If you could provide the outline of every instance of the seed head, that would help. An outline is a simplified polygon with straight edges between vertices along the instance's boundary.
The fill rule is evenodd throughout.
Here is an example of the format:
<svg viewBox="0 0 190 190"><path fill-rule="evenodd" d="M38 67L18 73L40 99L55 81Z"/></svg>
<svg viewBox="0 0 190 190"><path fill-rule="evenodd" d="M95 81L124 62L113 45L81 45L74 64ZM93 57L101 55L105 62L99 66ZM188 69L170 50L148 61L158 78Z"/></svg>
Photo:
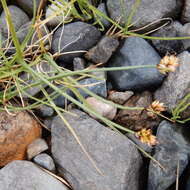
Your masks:
<svg viewBox="0 0 190 190"><path fill-rule="evenodd" d="M169 72L173 72L175 71L177 66L179 65L178 62L178 58L174 55L167 55L163 57L160 62L157 66L157 69L163 74L167 74Z"/></svg>

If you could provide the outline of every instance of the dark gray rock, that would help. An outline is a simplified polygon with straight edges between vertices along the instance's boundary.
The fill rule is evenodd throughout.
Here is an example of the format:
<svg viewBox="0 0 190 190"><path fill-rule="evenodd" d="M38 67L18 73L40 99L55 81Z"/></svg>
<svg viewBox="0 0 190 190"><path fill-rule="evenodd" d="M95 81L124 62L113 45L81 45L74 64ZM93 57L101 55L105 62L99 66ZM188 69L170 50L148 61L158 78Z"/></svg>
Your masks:
<svg viewBox="0 0 190 190"><path fill-rule="evenodd" d="M91 118L86 114L78 110L73 110L74 116L69 114L64 114L64 116L75 131L87 151L96 163L98 168L102 171L103 175L99 174L87 157L73 136L64 124L64 123L59 117L55 117L52 123L52 153L59 170L71 184L75 190L98 190L102 189L107 190L139 190L139 180L141 176L140 171L142 160L141 156L134 145L125 137L103 126L95 120Z"/></svg>
<svg viewBox="0 0 190 190"><path fill-rule="evenodd" d="M26 13L16 6L12 5L8 6L8 8L9 9L12 21L13 24L16 32L17 32L22 25L29 21L29 19ZM5 12L3 11L0 17L0 30L3 36L7 38L8 37L8 33L9 31L7 25Z"/></svg>
<svg viewBox="0 0 190 190"><path fill-rule="evenodd" d="M44 104L43 104L39 106L36 111L37 111L37 115L41 117L49 117L53 116L54 112L54 109L51 107Z"/></svg>
<svg viewBox="0 0 190 190"><path fill-rule="evenodd" d="M36 165L31 162L27 161L13 161L0 170L0 186L1 190L25 190L23 189L32 190L54 190L52 189L61 190L68 190L68 188L62 183L47 173L38 168Z"/></svg>
<svg viewBox="0 0 190 190"><path fill-rule="evenodd" d="M111 23L105 18L101 16L99 16L98 19L100 19L101 24L105 27L103 28L109 28L111 25ZM105 3L100 3L98 7L97 8L98 10L102 12L105 16L109 17L107 13L106 7Z"/></svg>
<svg viewBox="0 0 190 190"><path fill-rule="evenodd" d="M35 157L34 158L34 162L44 168L49 170L50 171L55 172L55 165L53 160L48 154L44 153L43 153L41 154L40 154Z"/></svg>
<svg viewBox="0 0 190 190"><path fill-rule="evenodd" d="M91 47L97 43L101 36L101 35L100 31L93 26L89 24L81 22L76 22L68 24L67 24L62 27L58 28L58 30L54 33L53 38L52 47L52 51L55 53L64 53L76 51L82 51L90 49ZM84 53L78 53L74 52L76 53L70 53L59 56L59 59L65 63L72 63L74 57L79 57Z"/></svg>
<svg viewBox="0 0 190 190"><path fill-rule="evenodd" d="M121 67L125 66L150 65L156 66L160 61L160 57L156 51L143 39L138 37L128 37L124 42L123 46L117 51L113 57L109 62L109 67ZM141 69L137 69L118 71L110 71L109 70L108 75L110 78L114 88L120 91L133 90L131 91L135 90L142 91L146 89L154 88L161 84L163 80L163 75L162 75L158 72L156 68L143 68Z"/></svg>
<svg viewBox="0 0 190 190"><path fill-rule="evenodd" d="M142 0L139 5L132 20L133 25L135 28L139 28L146 25L151 23L161 18L172 17L176 17L179 12L182 5L182 1L170 0L164 1L166 0L159 0L155 1L149 0ZM116 21L120 20L123 25L127 23L128 16L129 16L136 1L134 0L129 1L127 0L120 1L112 0L107 0L107 4L108 12L112 19ZM156 25L153 26L156 27Z"/></svg>
<svg viewBox="0 0 190 190"><path fill-rule="evenodd" d="M190 0L184 0L184 4L181 17L181 21L184 23L186 23L190 22Z"/></svg>
<svg viewBox="0 0 190 190"><path fill-rule="evenodd" d="M119 45L119 41L115 38L107 36L104 36L97 44L97 45L92 48L85 54L85 58L92 62L97 64L100 63L106 63L112 55L115 50L116 50Z"/></svg>
<svg viewBox="0 0 190 190"><path fill-rule="evenodd" d="M152 43L159 53L163 56L167 54L168 53L179 53L183 51L184 51L184 47L182 41L183 40L152 40ZM182 28L183 27L182 24L177 21L175 21L170 25L163 28L159 30L150 36L157 37L179 37L180 31Z"/></svg>
<svg viewBox="0 0 190 190"><path fill-rule="evenodd" d="M160 143L156 146L155 151L154 158L166 169L164 170L162 169L152 161L150 161L149 170L148 186L148 190L164 190L166 189L175 182L176 178L176 174L178 163L179 161L179 176L181 175L183 171L186 167L188 163L188 158L190 151L190 142L189 129L184 127L185 126L178 126L170 123L166 121L163 121L159 126L157 133L157 138L159 142Z"/></svg>
<svg viewBox="0 0 190 190"><path fill-rule="evenodd" d="M169 73L168 77L167 77L162 85L155 93L155 99L159 100L159 101L164 103L167 107L167 111L171 112L172 109L176 108L176 107L182 100L186 95L190 93L190 66L189 62L190 58L190 53L189 53L186 51L185 51L178 56L179 60L179 66L174 73ZM181 115L184 118L189 118L190 111L190 106L181 113ZM189 102L190 104L190 98L188 98L185 103L186 106Z"/></svg>
<svg viewBox="0 0 190 190"><path fill-rule="evenodd" d="M19 6L20 7L30 16L32 16L34 11L33 9L34 7L33 0L16 0L16 1ZM36 2L36 11L37 11L39 7L44 8L46 4L46 1L48 0L35 0Z"/></svg>
<svg viewBox="0 0 190 190"><path fill-rule="evenodd" d="M33 70L37 72L45 75L51 77L49 76L54 76L54 72L53 74L54 69L48 62L43 60L44 61L42 61L34 66L32 66ZM24 86L28 86L33 84L37 82L40 82L40 79L34 78L33 77L33 76L28 73L23 73L20 77L20 79L23 81L20 81L20 85ZM40 92L41 90L40 85L36 85L38 86L32 86L25 90L26 93L22 93L22 97L24 98L28 98L30 96L28 95L33 96ZM43 85L44 88L48 85L44 84Z"/></svg>

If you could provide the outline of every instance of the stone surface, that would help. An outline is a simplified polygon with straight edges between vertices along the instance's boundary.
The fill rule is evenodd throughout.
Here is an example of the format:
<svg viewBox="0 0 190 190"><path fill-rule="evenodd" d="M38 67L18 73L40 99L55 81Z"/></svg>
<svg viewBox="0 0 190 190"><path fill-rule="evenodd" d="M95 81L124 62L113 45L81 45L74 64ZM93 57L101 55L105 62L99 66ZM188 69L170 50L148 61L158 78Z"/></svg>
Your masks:
<svg viewBox="0 0 190 190"><path fill-rule="evenodd" d="M29 144L35 139L40 137L41 135L41 128L37 122L37 121L32 118L27 112L14 112L12 116L6 112L2 112L1 110L0 115L0 166L3 166L10 162L14 160L21 160L26 158L26 149Z"/></svg>
<svg viewBox="0 0 190 190"><path fill-rule="evenodd" d="M183 23L187 23L190 22L190 0L184 0L184 4L181 16L181 19Z"/></svg>
<svg viewBox="0 0 190 190"><path fill-rule="evenodd" d="M155 151L154 158L166 169L164 170L162 169L152 161L150 161L149 169L148 190L162 190L166 189L175 182L176 178L176 174L178 162L179 162L179 176L181 175L183 171L186 167L188 163L188 159L190 152L190 141L189 129L183 126L178 126L170 123L166 121L162 121L159 126L157 133L157 139L160 143L156 146Z"/></svg>
<svg viewBox="0 0 190 190"><path fill-rule="evenodd" d="M132 98L130 97L134 95L135 94L131 91L121 92L114 91L110 93L108 97L108 99L114 102L122 105L123 104L130 98Z"/></svg>
<svg viewBox="0 0 190 190"><path fill-rule="evenodd" d="M190 54L186 51L178 55L179 61L179 66L174 73L169 73L168 77L167 77L162 85L155 93L155 99L159 100L159 101L164 103L167 107L167 109L169 112L176 107L187 94L190 93L190 63L189 65ZM190 110L189 106L188 108L184 110L181 114L182 117L185 118L189 118ZM185 103L186 106L189 102L190 104L190 97Z"/></svg>
<svg viewBox="0 0 190 190"><path fill-rule="evenodd" d="M109 67L116 67L146 65L151 65L156 66L160 61L160 57L156 51L143 39L138 37L128 37L124 42L123 46L115 53L113 57L109 62ZM154 88L161 84L163 80L163 75L162 75L158 72L156 68L143 68L141 69L136 69L117 71L110 71L108 72L108 76L109 76L114 88L119 91L134 90L142 91L146 89Z"/></svg>
<svg viewBox="0 0 190 190"><path fill-rule="evenodd" d="M96 163L98 168L102 171L103 175L97 172L97 171L87 157L73 136L59 117L55 117L52 123L52 153L59 170L71 184L75 190L98 190L102 189L107 190L139 190L139 179L141 176L140 170L142 162L140 154L130 140L119 134L103 126L99 123L91 118L86 114L78 110L73 110L76 116L68 114L63 114L73 128L87 151Z"/></svg>
<svg viewBox="0 0 190 190"><path fill-rule="evenodd" d="M16 32L17 32L22 25L29 21L29 19L26 13L22 10L16 6L12 5L11 5L7 7L9 8L7 9L9 9L12 21L13 24ZM6 38L8 37L8 33L9 31L7 25L5 12L3 11L0 17L0 30L3 36Z"/></svg>
<svg viewBox="0 0 190 190"><path fill-rule="evenodd" d="M162 18L173 17L173 18L177 16L177 15L180 11L182 5L182 1L170 0L166 0L168 1L162 0L153 1L151 0L141 0L139 4L132 19L131 23L133 23L133 27L138 28L142 27L155 21ZM131 12L135 5L133 5L137 2L134 0L129 1L127 0L120 1L112 0L107 0L107 4L108 12L111 18L117 21L120 19L120 21L123 25L127 23L127 19ZM157 25L153 25L154 29Z"/></svg>
<svg viewBox="0 0 190 190"><path fill-rule="evenodd" d="M19 6L20 7L30 16L32 16L34 11L33 9L34 7L33 0L32 1L30 0L16 0L16 1ZM46 1L48 0L35 0L36 2L36 10L40 9L38 8L41 7L39 8L44 8L46 4Z"/></svg>
<svg viewBox="0 0 190 190"><path fill-rule="evenodd" d="M100 63L106 63L112 55L115 50L116 50L119 45L119 41L115 38L107 36L104 36L97 44L97 45L92 48L85 54L85 58L92 62L97 64Z"/></svg>
<svg viewBox="0 0 190 190"><path fill-rule="evenodd" d="M54 72L53 74L54 69L47 61L43 60L37 64L33 66L32 65L32 69L38 73L43 74L46 76L54 76ZM24 72L20 77L21 80L20 85L24 86L28 86L33 84L37 82L40 82L40 79L35 77L34 79L33 76L28 73ZM34 96L41 91L41 89L39 85L38 86L34 86L30 87L24 91L27 93L22 93L22 97L25 98L27 98L31 96ZM48 85L44 84L43 85L44 88Z"/></svg>
<svg viewBox="0 0 190 190"><path fill-rule="evenodd" d="M117 117L116 115L116 121L126 127L136 131L137 130L139 130L143 128L150 128L157 127L159 123L159 119L156 117L157 118L152 118L147 115L147 111L143 110L121 110L118 113ZM143 107L147 108L153 101L151 93L147 91L143 92L143 93L132 96L124 105L124 106L131 107Z"/></svg>
<svg viewBox="0 0 190 190"><path fill-rule="evenodd" d="M74 71L81 70L85 69L85 64L86 64L85 60L79 57L77 57L73 59L73 67Z"/></svg>
<svg viewBox="0 0 190 190"><path fill-rule="evenodd" d="M55 2L50 5L49 6L46 10L46 14L45 15L46 19L50 19L47 23L48 26L50 26L54 27L61 23L69 20L70 18L71 20L70 16L69 11L70 13L70 7L68 5L64 6L63 4L56 0L54 1ZM64 0L63 2L67 2L68 1ZM56 14L56 12L59 12L59 14Z"/></svg>
<svg viewBox="0 0 190 190"><path fill-rule="evenodd" d="M27 158L30 160L34 157L41 153L42 152L46 151L47 149L48 151L48 146L45 140L40 138L39 138L37 139L36 139L29 144L27 148Z"/></svg>
<svg viewBox="0 0 190 190"><path fill-rule="evenodd" d="M44 104L43 104L39 106L36 111L38 116L45 118L45 117L49 117L53 116L54 113L54 109L51 107Z"/></svg>
<svg viewBox="0 0 190 190"><path fill-rule="evenodd" d="M2 169L0 171L0 184L1 190L25 190L23 189L32 190L68 190L68 188L59 181L47 173L38 168L36 165L31 162L27 161L14 161L7 165Z"/></svg>
<svg viewBox="0 0 190 190"><path fill-rule="evenodd" d="M101 35L100 31L93 26L89 24L81 22L72 22L74 23L67 24L62 27L58 28L58 30L54 33L53 37L52 46L52 51L55 53L67 53L63 55L59 56L59 60L63 61L65 63L72 63L74 57L79 57L84 53L69 53L66 52L81 51L85 51L89 49L94 45L97 43L101 36Z"/></svg>
<svg viewBox="0 0 190 190"><path fill-rule="evenodd" d="M97 18L100 19L101 24L105 27L103 28L108 28L112 25L111 24L106 18L100 16L100 17ZM102 12L105 16L109 17L107 12L105 3L100 3L97 8L98 10Z"/></svg>
<svg viewBox="0 0 190 190"><path fill-rule="evenodd" d="M93 97L88 97L86 100L87 104L89 104L92 108L93 109L97 112L102 116L108 119L113 120L115 118L117 110L118 109L114 107L99 100ZM97 119L95 115L91 114L93 115L89 114L94 118Z"/></svg>
<svg viewBox="0 0 190 190"><path fill-rule="evenodd" d="M50 171L55 172L55 165L53 160L48 154L44 153L40 154L34 157L34 162L42 167L44 167L44 168L49 170Z"/></svg>
<svg viewBox="0 0 190 190"><path fill-rule="evenodd" d="M182 40L151 40L153 45L162 56L166 55L168 53L179 53L185 50L184 49L184 48ZM179 37L180 35L180 31L183 27L182 24L177 21L176 21L167 26L162 28L151 35L151 36L155 37Z"/></svg>

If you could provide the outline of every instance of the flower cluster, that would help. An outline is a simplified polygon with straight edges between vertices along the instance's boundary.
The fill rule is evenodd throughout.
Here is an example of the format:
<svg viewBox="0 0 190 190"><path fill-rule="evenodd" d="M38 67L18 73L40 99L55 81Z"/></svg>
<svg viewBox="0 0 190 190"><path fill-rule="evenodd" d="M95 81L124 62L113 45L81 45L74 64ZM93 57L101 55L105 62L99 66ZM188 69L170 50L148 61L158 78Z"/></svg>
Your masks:
<svg viewBox="0 0 190 190"><path fill-rule="evenodd" d="M174 55L167 55L163 57L160 62L157 66L157 69L163 74L167 74L169 72L173 72L175 71L177 66L179 65L178 62L178 58Z"/></svg>

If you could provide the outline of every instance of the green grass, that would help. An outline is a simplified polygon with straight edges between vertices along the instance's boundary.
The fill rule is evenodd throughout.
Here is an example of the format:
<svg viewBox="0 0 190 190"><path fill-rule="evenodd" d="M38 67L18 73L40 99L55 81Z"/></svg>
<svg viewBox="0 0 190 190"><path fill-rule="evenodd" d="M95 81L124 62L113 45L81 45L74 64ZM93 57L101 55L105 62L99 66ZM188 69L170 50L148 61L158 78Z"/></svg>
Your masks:
<svg viewBox="0 0 190 190"><path fill-rule="evenodd" d="M84 152L97 170L101 173L96 164L85 149L80 140L73 129L65 119L61 113L68 112L68 110L59 107L54 104L53 99L60 95L64 96L68 100L86 112L96 116L100 120L107 126L118 132L120 131L132 133L134 134L134 131L128 129L103 117L87 104L85 100L79 92L79 87L86 93L106 103L121 109L137 110L145 109L142 107L128 107L119 105L98 96L84 87L79 85L78 80L80 78L84 78L88 76L96 78L93 72L108 71L127 70L131 69L150 68L157 67L151 65L127 67L99 68L89 68L78 71L72 71L59 67L54 60L55 55L50 54L45 48L44 43L44 39L40 39L38 44L39 48L33 52L29 57L26 57L26 52L32 52L28 50L27 43L31 38L35 30L38 31L40 26L48 22L48 19L41 21L40 11L36 11L36 5L34 0L34 15L31 27L24 41L20 44L17 37L16 32L12 23L11 16L7 7L6 1L2 0L2 4L6 15L10 33L16 52L11 57L7 57L6 53L6 49L0 48L0 81L0 85L2 89L0 93L0 110L16 111L27 110L33 111L42 105L46 105L52 107L61 118L68 128ZM190 39L190 37L167 38L155 37L151 37L144 34L140 34L130 31L131 21L136 11L138 11L139 1L135 4L126 24L124 27L111 19L98 10L86 0L72 0L67 3L60 0L58 1L66 6L59 9L51 19L58 15L63 13L71 15L70 23L75 17L83 21L89 21L94 18L95 20L93 24L99 25L102 31L104 29L99 18L103 17L112 23L114 31L110 31L114 35L120 34L121 37L138 36L147 39L175 40L178 39ZM38 72L35 71L32 66L39 64L42 60L46 60L50 64L54 71L54 76L49 76L48 73ZM28 88L39 86L44 97L40 99L27 93ZM20 79L20 75L24 72L28 73L32 77L34 82L32 84L28 84ZM77 99L75 99L66 93L66 89L70 89L70 91L76 95ZM23 94L27 95L32 101L31 104L22 98ZM64 84L63 88L58 88L55 84L56 80ZM49 94L44 87L44 84L55 91ZM158 162L139 147L137 148L153 160ZM79 11L73 6L77 1L80 11ZM0 39L0 47L2 47L2 42ZM16 101L17 106L13 105ZM26 83L24 86L22 82ZM97 4L97 1L93 2ZM38 34L40 38L40 33L38 33ZM60 24L64 24L64 22Z"/></svg>

